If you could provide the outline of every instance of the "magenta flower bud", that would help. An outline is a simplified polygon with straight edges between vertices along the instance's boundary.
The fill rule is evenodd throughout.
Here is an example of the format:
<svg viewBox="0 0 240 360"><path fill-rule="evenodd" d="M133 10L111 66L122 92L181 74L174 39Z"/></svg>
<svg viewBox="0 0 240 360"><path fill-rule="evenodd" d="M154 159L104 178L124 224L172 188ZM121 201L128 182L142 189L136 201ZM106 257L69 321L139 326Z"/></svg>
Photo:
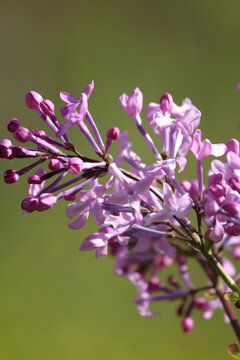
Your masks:
<svg viewBox="0 0 240 360"><path fill-rule="evenodd" d="M230 202L232 203L228 203L222 206L224 207L222 207L228 214L229 212L229 214L234 216L239 214L240 212L240 204L239 204L235 202Z"/></svg>
<svg viewBox="0 0 240 360"><path fill-rule="evenodd" d="M224 228L222 224L216 219L215 224L212 230L208 234L208 230L210 229L207 230L208 236L211 241L216 243L221 241L223 239L224 235ZM206 234L205 235L206 237Z"/></svg>
<svg viewBox="0 0 240 360"><path fill-rule="evenodd" d="M12 144L11 140L7 139L4 139L0 141L0 148L1 146L8 147L12 146Z"/></svg>
<svg viewBox="0 0 240 360"><path fill-rule="evenodd" d="M181 184L185 191L189 193L191 188L191 184L190 181L182 181Z"/></svg>
<svg viewBox="0 0 240 360"><path fill-rule="evenodd" d="M47 99L45 100L43 100L40 104L40 108L45 115L50 116L54 114L55 108L55 107L52 101Z"/></svg>
<svg viewBox="0 0 240 360"><path fill-rule="evenodd" d="M38 198L36 198L32 196L29 196L24 199L23 200L21 204L22 209L29 213L33 212L33 211L37 210L38 204Z"/></svg>
<svg viewBox="0 0 240 360"><path fill-rule="evenodd" d="M82 159L81 159L77 157L74 157L69 159L68 168L69 172L70 172L75 175L79 174L82 170L83 166L83 162Z"/></svg>
<svg viewBox="0 0 240 360"><path fill-rule="evenodd" d="M0 158L11 159L13 158L13 154L12 149L5 146L0 145Z"/></svg>
<svg viewBox="0 0 240 360"><path fill-rule="evenodd" d="M56 202L56 198L50 193L42 193L39 198L37 209L39 212L47 210L51 208Z"/></svg>
<svg viewBox="0 0 240 360"><path fill-rule="evenodd" d="M227 149L226 153L230 152L231 151L237 154L238 156L239 154L239 143L236 139L232 138L234 139L230 139L227 143L226 145Z"/></svg>
<svg viewBox="0 0 240 360"><path fill-rule="evenodd" d="M239 260L240 258L240 246L237 246L233 251L233 257L237 260Z"/></svg>
<svg viewBox="0 0 240 360"><path fill-rule="evenodd" d="M18 119L12 119L7 126L7 128L9 131L14 133L20 126L20 121L19 123Z"/></svg>
<svg viewBox="0 0 240 360"><path fill-rule="evenodd" d="M13 147L12 148L13 157L16 158L23 156L25 156L27 152L27 150L26 149L22 147L15 146Z"/></svg>
<svg viewBox="0 0 240 360"><path fill-rule="evenodd" d="M37 137L42 138L46 135L45 132L46 131L40 130L31 130L31 135L33 135Z"/></svg>
<svg viewBox="0 0 240 360"><path fill-rule="evenodd" d="M187 317L183 319L181 323L181 325L183 332L188 333L190 333L193 329L194 325L194 321L191 317Z"/></svg>
<svg viewBox="0 0 240 360"><path fill-rule="evenodd" d="M196 180L193 180L189 181L182 181L181 185L182 185L185 191L189 193L190 197L194 200L197 201L198 197L198 181Z"/></svg>
<svg viewBox="0 0 240 360"><path fill-rule="evenodd" d="M61 162L60 162L58 158L51 158L50 162L49 163L49 169L53 171L59 170L59 169L63 168L63 166Z"/></svg>
<svg viewBox="0 0 240 360"><path fill-rule="evenodd" d="M29 141L30 137L30 133L29 129L20 126L15 133L13 133L14 138L18 141L23 143Z"/></svg>
<svg viewBox="0 0 240 360"><path fill-rule="evenodd" d="M219 173L220 174L214 174L209 177L209 184L212 185L216 185L222 182L223 180L223 175Z"/></svg>
<svg viewBox="0 0 240 360"><path fill-rule="evenodd" d="M17 182L19 180L19 176L17 172L14 170L8 170L3 174L5 183L10 184Z"/></svg>
<svg viewBox="0 0 240 360"><path fill-rule="evenodd" d="M28 183L31 184L41 184L42 182L41 178L36 174L31 176L28 178Z"/></svg>
<svg viewBox="0 0 240 360"><path fill-rule="evenodd" d="M207 299L206 299L202 297L198 297L194 299L194 305L197 309L201 310L205 310L207 307L208 302Z"/></svg>
<svg viewBox="0 0 240 360"><path fill-rule="evenodd" d="M28 108L36 110L38 109L40 104L43 99L41 95L38 93L34 91L30 91L30 92L26 94L25 99L26 104L28 107Z"/></svg>
<svg viewBox="0 0 240 360"><path fill-rule="evenodd" d="M87 99L89 98L94 88L94 81L92 81L84 90L83 92L87 95Z"/></svg>
<svg viewBox="0 0 240 360"><path fill-rule="evenodd" d="M172 96L168 93L166 93L161 97L160 102L160 108L164 114L166 112L171 112L173 104L173 101Z"/></svg>
<svg viewBox="0 0 240 360"><path fill-rule="evenodd" d="M240 183L236 178L232 178L228 181L230 182L228 182L232 189L238 191L240 194Z"/></svg>
<svg viewBox="0 0 240 360"><path fill-rule="evenodd" d="M211 200L207 202L205 206L205 212L207 216L212 216L216 215L217 211L218 213L219 207L219 206L217 202L213 200Z"/></svg>
<svg viewBox="0 0 240 360"><path fill-rule="evenodd" d="M110 129L109 129L106 134L106 136L108 139L115 140L119 137L120 131L118 127L114 127Z"/></svg>
<svg viewBox="0 0 240 360"><path fill-rule="evenodd" d="M236 85L236 89L239 94L240 92L240 83L239 83Z"/></svg>
<svg viewBox="0 0 240 360"><path fill-rule="evenodd" d="M225 231L228 235L233 236L238 236L240 233L240 228L233 224L227 224L224 229L225 229Z"/></svg>
<svg viewBox="0 0 240 360"><path fill-rule="evenodd" d="M186 262L186 260L184 256L177 255L176 258L176 260L177 264L181 266L185 264Z"/></svg>
<svg viewBox="0 0 240 360"><path fill-rule="evenodd" d="M67 201L72 201L76 200L77 194L69 194L71 195L64 196L64 199Z"/></svg>

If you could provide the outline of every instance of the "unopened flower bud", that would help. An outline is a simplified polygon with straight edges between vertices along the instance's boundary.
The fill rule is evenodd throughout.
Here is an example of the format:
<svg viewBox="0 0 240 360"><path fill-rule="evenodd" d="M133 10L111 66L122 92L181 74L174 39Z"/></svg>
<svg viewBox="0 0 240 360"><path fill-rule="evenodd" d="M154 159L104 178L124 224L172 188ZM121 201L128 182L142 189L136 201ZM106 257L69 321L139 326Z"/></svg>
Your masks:
<svg viewBox="0 0 240 360"><path fill-rule="evenodd" d="M7 128L9 131L14 133L20 126L20 121L19 123L18 119L12 119L7 126Z"/></svg>
<svg viewBox="0 0 240 360"><path fill-rule="evenodd" d="M17 130L13 135L16 140L23 143L28 141L30 137L30 133L29 129L20 126Z"/></svg>
<svg viewBox="0 0 240 360"><path fill-rule="evenodd" d="M11 159L13 158L13 154L12 149L5 146L0 145L0 158Z"/></svg>
<svg viewBox="0 0 240 360"><path fill-rule="evenodd" d="M176 261L179 266L180 264L180 266L185 264L186 262L186 260L184 256L177 255L176 257Z"/></svg>
<svg viewBox="0 0 240 360"><path fill-rule="evenodd" d="M166 93L161 97L160 102L160 108L163 112L163 113L167 112L171 112L173 104L173 100L171 95L168 93Z"/></svg>
<svg viewBox="0 0 240 360"><path fill-rule="evenodd" d="M21 205L22 209L29 213L33 212L33 211L37 210L38 204L38 198L36 198L32 196L30 196L26 197L22 202Z"/></svg>
<svg viewBox="0 0 240 360"><path fill-rule="evenodd" d="M46 131L40 130L31 130L31 135L33 135L37 137L42 138L46 135L45 132Z"/></svg>
<svg viewBox="0 0 240 360"><path fill-rule="evenodd" d="M4 179L5 183L10 184L17 182L19 180L19 176L17 172L14 170L7 170L4 174Z"/></svg>
<svg viewBox="0 0 240 360"><path fill-rule="evenodd" d="M28 107L28 108L36 110L38 109L40 104L43 99L41 95L38 93L34 91L29 91L31 92L27 93L25 98L26 104Z"/></svg>
<svg viewBox="0 0 240 360"><path fill-rule="evenodd" d="M28 178L28 183L31 184L41 184L42 182L41 178L36 174L31 176Z"/></svg>
<svg viewBox="0 0 240 360"><path fill-rule="evenodd" d="M237 260L239 260L240 258L240 246L237 246L233 251L233 257Z"/></svg>
<svg viewBox="0 0 240 360"><path fill-rule="evenodd" d="M238 236L240 233L240 228L233 224L227 224L224 229L225 229L225 231L228 235L233 236Z"/></svg>
<svg viewBox="0 0 240 360"><path fill-rule="evenodd" d="M194 326L194 321L191 317L187 317L183 319L181 323L182 330L186 333L190 333L192 330Z"/></svg>
<svg viewBox="0 0 240 360"><path fill-rule="evenodd" d="M213 200L211 200L207 202L205 206L205 212L207 216L212 216L216 215L217 211L218 213L219 207L219 206L217 202Z"/></svg>
<svg viewBox="0 0 240 360"><path fill-rule="evenodd" d="M118 127L114 127L110 129L109 129L106 134L106 136L108 139L115 140L119 137L120 131Z"/></svg>
<svg viewBox="0 0 240 360"><path fill-rule="evenodd" d="M224 207L222 207L228 214L229 212L229 214L234 216L239 214L240 212L240 204L239 204L235 202L230 202L232 203L228 203L222 206Z"/></svg>
<svg viewBox="0 0 240 360"><path fill-rule="evenodd" d="M83 162L82 159L81 159L77 157L74 157L69 159L68 168L69 172L70 172L75 175L79 174L82 170L83 166Z"/></svg>
<svg viewBox="0 0 240 360"><path fill-rule="evenodd" d="M54 114L55 108L55 107L52 101L47 99L45 100L43 100L40 104L40 108L45 115L50 116Z"/></svg>
<svg viewBox="0 0 240 360"><path fill-rule="evenodd" d="M207 299L206 299L203 297L198 297L194 299L194 307L195 307L200 310L205 310L207 306L208 302Z"/></svg>
<svg viewBox="0 0 240 360"><path fill-rule="evenodd" d="M234 139L231 139L227 142L226 147L227 145L227 149L226 153L230 152L231 151L237 154L238 156L239 154L239 143L236 139L232 138Z"/></svg>
<svg viewBox="0 0 240 360"><path fill-rule="evenodd" d="M67 201L74 201L76 199L77 195L78 194L69 194L71 195L64 196L64 199Z"/></svg>
<svg viewBox="0 0 240 360"><path fill-rule="evenodd" d="M40 195L38 204L37 211L44 211L49 209L56 203L56 199L55 196L50 193L44 193Z"/></svg>
<svg viewBox="0 0 240 360"><path fill-rule="evenodd" d="M61 162L58 158L51 158L50 162L49 163L49 169L53 171L59 170L59 169L63 168L63 166Z"/></svg>
<svg viewBox="0 0 240 360"><path fill-rule="evenodd" d="M8 147L12 146L12 144L11 140L7 139L4 139L0 141L0 148L1 146Z"/></svg>
<svg viewBox="0 0 240 360"><path fill-rule="evenodd" d="M240 182L235 178L231 178L228 182L232 189L238 191L240 194Z"/></svg>

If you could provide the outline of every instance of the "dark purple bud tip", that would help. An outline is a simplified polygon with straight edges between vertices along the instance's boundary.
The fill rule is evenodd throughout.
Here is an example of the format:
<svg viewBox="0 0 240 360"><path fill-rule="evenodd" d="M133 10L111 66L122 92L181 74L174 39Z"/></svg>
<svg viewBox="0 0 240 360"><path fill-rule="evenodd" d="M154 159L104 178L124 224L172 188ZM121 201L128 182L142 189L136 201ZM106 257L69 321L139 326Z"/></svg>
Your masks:
<svg viewBox="0 0 240 360"><path fill-rule="evenodd" d="M0 145L3 145L7 147L12 146L12 144L11 140L7 139L4 139L0 141Z"/></svg>
<svg viewBox="0 0 240 360"><path fill-rule="evenodd" d="M108 139L115 140L119 137L120 131L118 127L114 127L110 129L109 129L106 134L106 136Z"/></svg>
<svg viewBox="0 0 240 360"><path fill-rule="evenodd" d="M177 255L176 258L176 260L177 264L181 266L185 264L186 262L186 260L184 256Z"/></svg>
<svg viewBox="0 0 240 360"><path fill-rule="evenodd" d="M227 153L231 151L237 154L238 156L239 154L239 143L236 139L232 138L234 139L230 139L227 143L226 145L227 147Z"/></svg>
<svg viewBox="0 0 240 360"><path fill-rule="evenodd" d="M199 297L195 299L194 302L194 307L195 307L200 310L205 310L207 307L208 300L202 297Z"/></svg>
<svg viewBox="0 0 240 360"><path fill-rule="evenodd" d="M31 130L31 135L33 135L37 137L42 138L46 135L45 132L46 131L40 130Z"/></svg>
<svg viewBox="0 0 240 360"><path fill-rule="evenodd" d="M5 183L10 184L17 182L19 180L19 176L17 172L14 170L8 170L3 174Z"/></svg>
<svg viewBox="0 0 240 360"><path fill-rule="evenodd" d="M4 146L0 145L0 158L11 159L13 158L13 154L12 149Z"/></svg>
<svg viewBox="0 0 240 360"><path fill-rule="evenodd" d="M42 181L41 178L37 175L36 174L31 176L28 178L28 183L31 184L41 184Z"/></svg>
<svg viewBox="0 0 240 360"><path fill-rule="evenodd" d="M33 212L33 211L37 210L38 204L38 198L36 198L32 196L30 196L26 197L22 202L21 205L22 209L29 213Z"/></svg>
<svg viewBox="0 0 240 360"><path fill-rule="evenodd" d="M168 93L166 93L161 97L160 102L160 108L164 113L167 112L171 112L173 104L173 100L171 95Z"/></svg>
<svg viewBox="0 0 240 360"><path fill-rule="evenodd" d="M232 203L228 203L224 205L223 206L222 208L231 215L233 215L234 216L239 214L240 212L240 204L239 204L235 202L230 202Z"/></svg>
<svg viewBox="0 0 240 360"><path fill-rule="evenodd" d="M12 132L13 134L20 126L20 121L19 123L18 119L12 119L7 126L8 131Z"/></svg>
<svg viewBox="0 0 240 360"><path fill-rule="evenodd" d="M28 108L36 110L39 108L40 104L43 99L41 95L38 93L34 91L29 91L31 92L27 93L25 98L26 104L28 107Z"/></svg>
<svg viewBox="0 0 240 360"><path fill-rule="evenodd" d="M59 170L59 169L63 168L63 166L60 160L56 158L51 158L51 160L49 162L49 169L53 171Z"/></svg>
<svg viewBox="0 0 240 360"><path fill-rule="evenodd" d="M40 104L40 108L45 115L50 116L54 114L55 108L55 107L52 101L47 99L45 100L43 100Z"/></svg>
<svg viewBox="0 0 240 360"><path fill-rule="evenodd" d="M23 143L28 141L30 137L30 133L29 129L20 126L17 130L13 135L16 140Z"/></svg>
<svg viewBox="0 0 240 360"><path fill-rule="evenodd" d="M55 196L50 193L44 193L40 195L38 204L37 211L44 211L49 209L56 203L56 199Z"/></svg>
<svg viewBox="0 0 240 360"><path fill-rule="evenodd" d="M78 194L69 194L71 195L64 196L64 199L67 201L74 201L76 199L77 195Z"/></svg>
<svg viewBox="0 0 240 360"><path fill-rule="evenodd" d="M186 333L190 333L193 329L194 325L194 321L191 317L187 317L183 319L181 323L182 330Z"/></svg>
<svg viewBox="0 0 240 360"><path fill-rule="evenodd" d="M68 168L69 172L70 172L75 175L79 174L82 170L83 166L83 162L82 159L81 159L77 157L72 157L74 158L70 158L69 161Z"/></svg>

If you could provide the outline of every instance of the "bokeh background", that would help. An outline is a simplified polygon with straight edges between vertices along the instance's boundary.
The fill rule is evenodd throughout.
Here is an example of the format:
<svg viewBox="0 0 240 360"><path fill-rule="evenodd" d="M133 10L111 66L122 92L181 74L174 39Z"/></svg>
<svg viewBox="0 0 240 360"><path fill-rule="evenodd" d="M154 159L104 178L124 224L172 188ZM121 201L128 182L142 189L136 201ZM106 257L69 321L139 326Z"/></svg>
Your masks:
<svg viewBox="0 0 240 360"><path fill-rule="evenodd" d="M157 101L162 94L167 91L173 94L176 104L188 96L202 112L202 125L203 135L216 142L225 141L232 137L239 138L240 95L236 93L236 84L240 79L240 25L239 21L240 5L239 0L224 1L220 0L185 1L141 0L102 1L98 0L39 1L19 0L0 1L0 40L1 138L7 137L6 124L13 117L18 117L26 127L41 128L42 124L35 113L26 108L23 97L30 90L34 90L51 99L60 107L59 91L69 91L79 96L86 85L94 78L96 87L90 101L90 109L103 134L109 127L116 126L130 131L134 149L142 154L146 162L153 159L131 121L120 108L117 97L124 92L129 93L137 86L144 92L144 107L151 101ZM205 322L195 313L195 330L189 335L182 334L175 312L175 303L156 305L161 315L153 319L146 319L139 316L132 301L137 292L127 281L114 275L112 258L95 259L94 253L80 253L78 249L83 239L94 228L91 222L83 230L74 232L68 228L64 202L47 212L23 217L19 204L27 192L26 179L22 180L13 186L1 183L0 274L0 360L20 360L135 359L228 359L226 346L235 340L232 330L222 320L222 314L217 312L211 321ZM74 132L73 138L87 154L88 150L80 134ZM1 171L15 167L19 170L21 163L9 164L4 159L1 163ZM187 177L194 176L195 164L190 162ZM198 278L201 270L196 267L193 274Z"/></svg>

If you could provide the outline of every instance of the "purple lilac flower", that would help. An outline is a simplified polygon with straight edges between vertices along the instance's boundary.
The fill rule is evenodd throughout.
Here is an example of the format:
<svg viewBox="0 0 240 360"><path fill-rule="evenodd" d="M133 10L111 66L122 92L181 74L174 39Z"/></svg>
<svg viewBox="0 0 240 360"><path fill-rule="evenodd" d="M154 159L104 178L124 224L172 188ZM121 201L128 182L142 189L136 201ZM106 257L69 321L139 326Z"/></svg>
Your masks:
<svg viewBox="0 0 240 360"><path fill-rule="evenodd" d="M121 130L113 124L106 134L104 144L99 130L90 112L88 101L94 88L93 81L83 91L79 99L68 92L61 92L60 97L66 104L61 110L62 121L56 117L54 103L32 90L25 97L27 107L38 114L52 134L48 134L43 130L27 128L15 117L7 125L8 130L19 144L15 146L10 139L0 140L0 157L7 160L27 158L30 165L19 169L7 169L4 173L4 183L11 184L21 180L27 173L28 195L23 198L21 206L25 214L49 210L61 199L69 202L66 212L70 219L69 228L75 230L81 229L91 215L97 227L83 241L80 246L81 251L95 250L97 257L110 254L115 258L115 273L125 277L136 287L138 294L134 301L140 314L149 317L157 316L150 310L151 302L177 301L177 313L183 333L192 332L194 325L194 311L201 311L205 319L210 318L217 307L225 311L225 318L230 321L239 340L240 334L229 300L239 308L240 298L240 288L231 259L240 260L240 173L239 142L232 138L225 144L213 144L207 138L202 141L199 127L201 112L187 99L178 107L169 93L165 93L158 103L150 103L146 109L146 119L157 135L161 137L161 149L155 145L142 120L143 98L141 91L137 88L128 96L124 94L118 99L125 113L132 118L144 141L156 158L151 164L147 164L132 150L131 135L125 130ZM178 181L178 172L184 175L189 149L195 155L197 168L197 179ZM189 259L195 259L206 275L206 280L199 288L194 284L188 264ZM73 144L69 135L70 128L79 129L80 136L85 136L95 153L94 158L88 156L87 149L81 149L81 142ZM225 160L212 160L210 169L205 172L208 177L205 185L203 179L203 158L210 156L219 157L225 155ZM117 154L111 154L113 141L117 142L119 148ZM168 267L173 273L165 279L163 270Z"/></svg>

